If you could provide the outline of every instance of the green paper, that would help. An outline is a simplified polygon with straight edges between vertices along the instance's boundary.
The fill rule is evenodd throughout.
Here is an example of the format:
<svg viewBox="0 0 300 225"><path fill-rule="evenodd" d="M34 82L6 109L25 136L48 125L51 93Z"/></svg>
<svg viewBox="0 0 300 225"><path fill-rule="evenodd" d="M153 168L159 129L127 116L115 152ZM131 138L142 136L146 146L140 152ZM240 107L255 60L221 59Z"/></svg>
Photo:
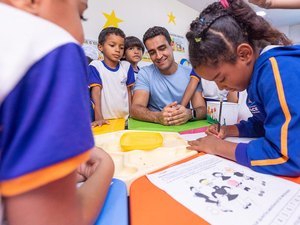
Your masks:
<svg viewBox="0 0 300 225"><path fill-rule="evenodd" d="M203 127L208 127L206 126L212 125L206 120L204 120L190 121L182 125L172 126L166 126L159 124L148 122L141 121L133 119L134 118L129 118L128 121L128 129L131 130L140 130L157 131L176 132L180 132L184 131L191 130Z"/></svg>

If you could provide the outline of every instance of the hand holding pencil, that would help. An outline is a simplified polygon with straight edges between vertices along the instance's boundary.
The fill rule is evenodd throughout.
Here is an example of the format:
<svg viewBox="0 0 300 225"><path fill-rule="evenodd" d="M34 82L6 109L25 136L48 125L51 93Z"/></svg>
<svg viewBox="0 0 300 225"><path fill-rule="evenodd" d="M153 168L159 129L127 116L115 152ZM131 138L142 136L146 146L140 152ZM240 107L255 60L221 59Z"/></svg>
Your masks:
<svg viewBox="0 0 300 225"><path fill-rule="evenodd" d="M214 125L209 126L205 132L208 135L212 135L217 137L223 139L227 137L227 131L226 127L228 126L219 126L219 124L212 124Z"/></svg>
<svg viewBox="0 0 300 225"><path fill-rule="evenodd" d="M223 96L219 95L220 102L219 107L219 111L218 126L218 133L220 133L221 124L222 114L223 100Z"/></svg>

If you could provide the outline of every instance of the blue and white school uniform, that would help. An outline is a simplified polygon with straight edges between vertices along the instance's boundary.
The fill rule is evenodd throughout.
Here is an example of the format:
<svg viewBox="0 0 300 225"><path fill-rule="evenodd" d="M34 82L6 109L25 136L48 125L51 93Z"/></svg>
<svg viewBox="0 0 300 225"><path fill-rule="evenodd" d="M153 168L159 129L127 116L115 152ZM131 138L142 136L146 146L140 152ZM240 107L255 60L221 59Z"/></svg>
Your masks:
<svg viewBox="0 0 300 225"><path fill-rule="evenodd" d="M81 47L71 35L61 28L54 24L25 12L0 3L0 16L1 38L0 47L1 51L0 60L0 174L0 195L8 197L24 193L66 176L75 170L79 164L88 159L89 155L88 150L92 148L94 143L90 126L89 111L89 99L87 87L87 68L85 56Z"/></svg>
<svg viewBox="0 0 300 225"><path fill-rule="evenodd" d="M125 61L120 61L116 68L111 68L103 61L95 60L90 63L89 68L89 85L91 89L95 86L101 86L101 108L104 119L115 119L122 118L127 119L129 115L128 88L126 88L133 86L135 82L134 73L133 69L129 62Z"/></svg>
<svg viewBox="0 0 300 225"><path fill-rule="evenodd" d="M237 162L249 167L258 172L277 175L292 176L300 176L300 97L299 93L300 81L300 45L295 46L275 47L270 46L265 49L256 61L250 84L247 90L248 93L247 104L253 116L246 121L242 121L237 126L241 137L258 137L258 139L245 144L240 143L236 149L236 158Z"/></svg>

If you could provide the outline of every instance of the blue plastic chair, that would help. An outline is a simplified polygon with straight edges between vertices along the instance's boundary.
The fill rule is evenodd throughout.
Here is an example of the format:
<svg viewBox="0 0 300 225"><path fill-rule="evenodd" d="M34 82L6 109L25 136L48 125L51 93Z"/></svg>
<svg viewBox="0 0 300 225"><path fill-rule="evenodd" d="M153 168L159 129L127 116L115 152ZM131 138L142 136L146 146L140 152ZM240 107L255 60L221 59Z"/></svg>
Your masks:
<svg viewBox="0 0 300 225"><path fill-rule="evenodd" d="M127 190L126 185L123 181L113 178L112 183L108 192L103 208L94 225L129 225L128 203Z"/></svg>

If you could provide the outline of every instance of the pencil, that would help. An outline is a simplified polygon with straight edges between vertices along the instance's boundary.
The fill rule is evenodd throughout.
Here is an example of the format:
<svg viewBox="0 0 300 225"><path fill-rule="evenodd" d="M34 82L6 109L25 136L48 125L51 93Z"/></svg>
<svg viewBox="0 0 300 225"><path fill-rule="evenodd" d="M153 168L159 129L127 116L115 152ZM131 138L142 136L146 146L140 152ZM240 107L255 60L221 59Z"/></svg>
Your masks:
<svg viewBox="0 0 300 225"><path fill-rule="evenodd" d="M219 119L218 124L218 134L220 131L221 125L221 121L222 109L223 99L224 98L220 97L220 101L219 112L219 117L218 121Z"/></svg>

